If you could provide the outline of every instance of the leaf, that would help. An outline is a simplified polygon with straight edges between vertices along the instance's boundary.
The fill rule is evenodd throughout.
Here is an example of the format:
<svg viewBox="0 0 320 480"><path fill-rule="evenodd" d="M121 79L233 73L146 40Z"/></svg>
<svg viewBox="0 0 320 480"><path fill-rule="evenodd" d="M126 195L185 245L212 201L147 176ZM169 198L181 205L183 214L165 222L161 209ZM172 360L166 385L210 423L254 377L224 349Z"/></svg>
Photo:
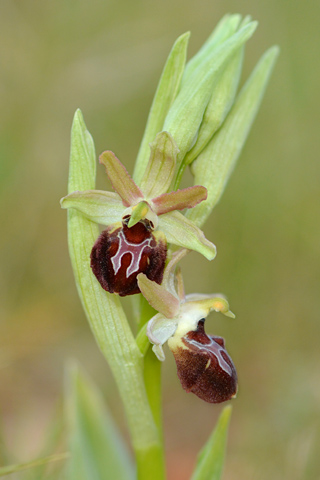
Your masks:
<svg viewBox="0 0 320 480"><path fill-rule="evenodd" d="M218 422L214 430L203 449L199 454L195 470L190 480L220 480L221 478L224 463L228 429L232 408L231 406L226 406L223 410L218 420Z"/></svg>
<svg viewBox="0 0 320 480"><path fill-rule="evenodd" d="M20 464L10 465L11 466L0 467L0 477L4 476L24 470L25 470L53 462L61 460L65 460L70 455L67 453L60 453L62 454L57 454L49 456L28 462Z"/></svg>
<svg viewBox="0 0 320 480"><path fill-rule="evenodd" d="M187 217L200 227L204 223L219 200L223 192L228 179L239 156L259 107L272 70L279 51L278 47L272 47L262 57L242 89L236 100L223 125L193 163L191 169L194 176L194 183L202 185L206 187L208 191L208 199L192 209L186 212Z"/></svg>
<svg viewBox="0 0 320 480"><path fill-rule="evenodd" d="M136 452L143 452L151 446L160 444L148 401L144 383L142 367L142 355L136 343L122 307L118 296L109 294L103 290L93 274L90 265L90 253L93 245L99 235L99 226L86 218L79 212L71 208L68 212L68 236L69 250L77 287L82 304L95 338L112 371L122 397L128 420L133 446ZM91 190L95 188L95 152L92 138L85 125L81 112L77 109L72 126L69 183L68 189L69 193L79 190Z"/></svg>
<svg viewBox="0 0 320 480"><path fill-rule="evenodd" d="M139 185L141 181L148 163L150 151L149 144L154 141L157 133L162 131L164 122L167 114L177 94L181 81L185 65L187 49L190 33L188 32L180 36L175 42L169 55L163 70L153 101L148 118L146 127L135 165L133 178Z"/></svg>
<svg viewBox="0 0 320 480"><path fill-rule="evenodd" d="M70 458L67 468L67 480L107 480L111 479L124 480L129 480L135 477L133 465L123 442L98 390L92 383L76 366L72 366L68 372L66 384L66 407L67 421L69 428L69 440Z"/></svg>

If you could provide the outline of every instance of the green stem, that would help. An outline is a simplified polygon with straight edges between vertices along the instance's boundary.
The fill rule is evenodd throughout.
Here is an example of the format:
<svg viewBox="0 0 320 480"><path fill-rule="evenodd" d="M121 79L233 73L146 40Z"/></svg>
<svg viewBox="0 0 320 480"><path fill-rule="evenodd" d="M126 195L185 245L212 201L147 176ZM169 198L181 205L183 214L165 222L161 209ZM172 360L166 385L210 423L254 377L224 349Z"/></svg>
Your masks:
<svg viewBox="0 0 320 480"><path fill-rule="evenodd" d="M162 480L166 479L165 468L165 463L163 443L162 410L161 377L161 363L157 358L151 348L146 347L145 339L146 337L146 323L156 312L149 304L144 297L141 296L140 311L141 311L140 322L140 330L136 340L138 345L144 356L144 379L147 395L153 418L157 428L160 443L160 447L150 452L148 456L143 458L143 463L145 471L145 476L138 476L139 480L146 480L150 478ZM157 464L157 472L154 470L155 460Z"/></svg>

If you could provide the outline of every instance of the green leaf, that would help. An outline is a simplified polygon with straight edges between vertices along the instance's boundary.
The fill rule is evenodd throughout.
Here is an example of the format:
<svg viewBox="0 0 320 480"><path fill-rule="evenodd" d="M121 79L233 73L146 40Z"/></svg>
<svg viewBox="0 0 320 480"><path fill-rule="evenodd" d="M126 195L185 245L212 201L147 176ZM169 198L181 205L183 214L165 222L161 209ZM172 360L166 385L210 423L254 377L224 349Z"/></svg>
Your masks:
<svg viewBox="0 0 320 480"><path fill-rule="evenodd" d="M257 25L256 21L251 23L242 28L209 54L190 77L190 78L182 87L166 118L163 129L172 135L180 151L177 161L177 169L179 169L181 163L186 153L191 149L195 142L197 135L204 113L212 94L213 87L216 77L231 59L236 51L251 37Z"/></svg>
<svg viewBox="0 0 320 480"><path fill-rule="evenodd" d="M223 410L220 416L217 424L213 432L198 457L196 468L190 480L220 480L221 478L224 463L228 429L232 408L231 406L227 406Z"/></svg>
<svg viewBox="0 0 320 480"><path fill-rule="evenodd" d="M140 184L149 160L150 150L149 144L154 141L157 133L162 131L164 122L167 114L177 94L181 81L185 65L187 49L190 33L188 32L179 37L174 44L164 67L155 95L150 111L146 127L137 158L133 177L136 182Z"/></svg>
<svg viewBox="0 0 320 480"><path fill-rule="evenodd" d="M142 354L137 346L123 310L118 296L109 294L103 290L93 274L90 265L90 254L93 245L99 235L99 229L97 224L90 221L80 212L70 208L68 212L68 236L69 250L77 287L82 304L95 338L103 354L107 360L117 383L127 416L134 449L138 458L143 456L151 449L159 449L159 440L156 428L149 405L144 384L142 364ZM69 193L79 190L91 190L95 188L95 152L92 138L86 127L79 109L75 114L72 128L69 184L68 189Z"/></svg>
<svg viewBox="0 0 320 480"><path fill-rule="evenodd" d="M206 187L208 191L208 196L207 200L196 206L194 209L187 211L186 216L198 226L202 226L219 200L226 185L228 179L240 154L260 105L262 98L279 51L278 47L272 47L262 57L242 89L236 100L223 125L193 163L191 169L194 176L194 183L202 185Z"/></svg>
<svg viewBox="0 0 320 480"><path fill-rule="evenodd" d="M134 469L124 444L99 391L77 367L73 366L68 372L66 384L66 407L67 421L69 428L69 448L71 456L67 468L67 480L107 480L111 479L124 480L129 480L135 477Z"/></svg>
<svg viewBox="0 0 320 480"><path fill-rule="evenodd" d="M10 465L11 466L0 467L0 477L4 476L24 470L25 470L36 467L53 462L61 460L64 460L69 457L69 453L60 453L62 454L57 454L42 458L28 462L20 464Z"/></svg>
<svg viewBox="0 0 320 480"><path fill-rule="evenodd" d="M66 209L71 208L75 209L83 214L87 218L92 221L104 225L109 225L121 221L123 212L124 212L125 208L120 199L117 193L97 190L88 190L82 192L76 191L62 198L60 202L62 208Z"/></svg>

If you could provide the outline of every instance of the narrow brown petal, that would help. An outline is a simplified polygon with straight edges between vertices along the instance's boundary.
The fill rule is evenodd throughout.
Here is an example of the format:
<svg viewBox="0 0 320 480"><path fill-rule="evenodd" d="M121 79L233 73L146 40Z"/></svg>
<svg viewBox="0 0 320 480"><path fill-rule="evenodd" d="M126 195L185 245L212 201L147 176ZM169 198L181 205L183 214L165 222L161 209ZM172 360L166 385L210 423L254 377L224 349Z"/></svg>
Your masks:
<svg viewBox="0 0 320 480"><path fill-rule="evenodd" d="M114 189L120 196L122 200L124 205L128 207L136 204L143 199L143 194L131 177L124 166L112 151L106 151L101 154L99 158L99 162L105 166L107 174L111 182Z"/></svg>
<svg viewBox="0 0 320 480"><path fill-rule="evenodd" d="M157 215L161 215L169 212L175 210L183 210L186 208L192 208L207 198L207 189L202 186L193 186L181 190L173 191L169 193L165 193L153 199L152 200L153 209Z"/></svg>

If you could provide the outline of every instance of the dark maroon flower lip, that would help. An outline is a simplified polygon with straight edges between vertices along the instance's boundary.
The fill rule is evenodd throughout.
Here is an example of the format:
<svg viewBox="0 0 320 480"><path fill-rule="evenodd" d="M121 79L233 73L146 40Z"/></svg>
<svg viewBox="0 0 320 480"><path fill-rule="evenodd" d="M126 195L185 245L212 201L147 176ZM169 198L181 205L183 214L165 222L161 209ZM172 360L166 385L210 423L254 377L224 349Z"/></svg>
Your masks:
<svg viewBox="0 0 320 480"><path fill-rule="evenodd" d="M188 332L172 350L176 361L177 369L177 373L183 388L188 392L192 392L204 401L211 403L220 403L235 397L237 392L237 374L233 363L225 347L225 340L221 337L213 336L209 336L205 333L204 326L205 319L201 319L198 324L196 329Z"/></svg>
<svg viewBox="0 0 320 480"><path fill-rule="evenodd" d="M123 296L141 293L137 281L137 274L144 273L149 279L161 284L166 259L167 249L165 236L159 231L153 232L149 220L140 221L130 228L127 226L128 218L121 223L111 225L100 234L92 249L91 256L91 267L94 274L102 287L110 293L116 293Z"/></svg>

